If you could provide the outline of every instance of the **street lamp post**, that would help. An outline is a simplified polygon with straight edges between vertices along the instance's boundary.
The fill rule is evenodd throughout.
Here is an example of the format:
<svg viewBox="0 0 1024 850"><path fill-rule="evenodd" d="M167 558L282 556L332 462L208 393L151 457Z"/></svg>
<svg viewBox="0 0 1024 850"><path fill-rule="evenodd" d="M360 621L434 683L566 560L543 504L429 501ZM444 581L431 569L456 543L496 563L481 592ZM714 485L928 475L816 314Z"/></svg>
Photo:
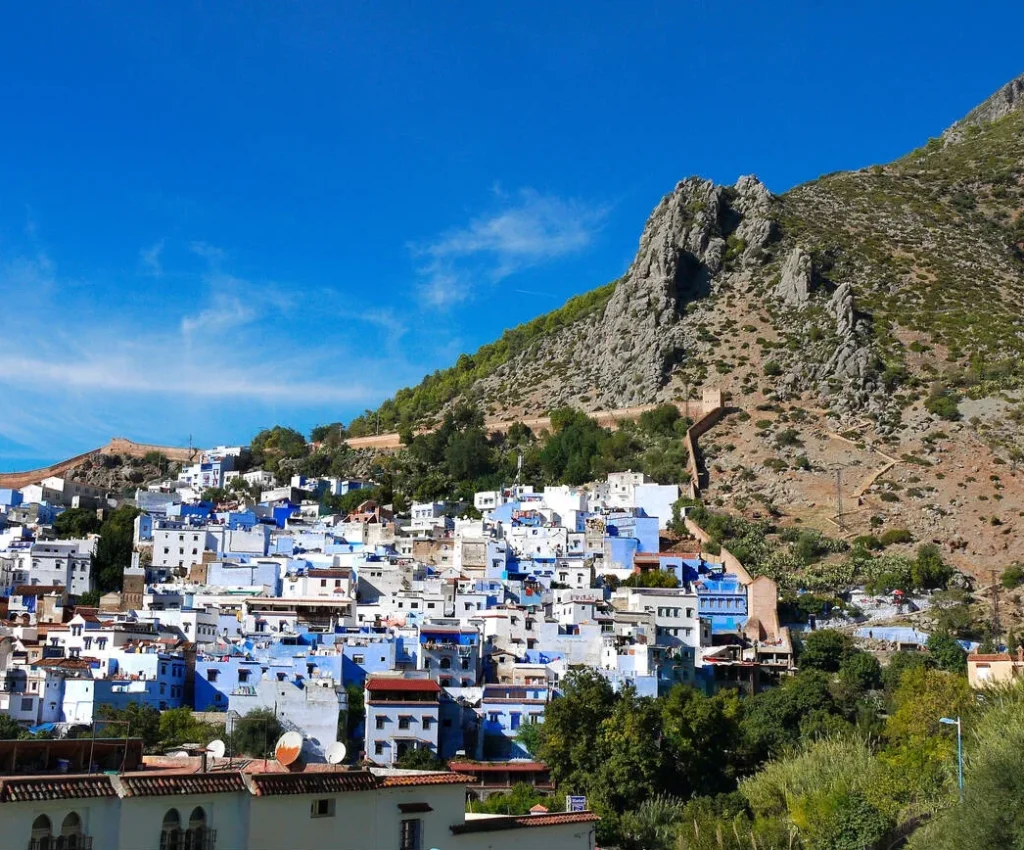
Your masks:
<svg viewBox="0 0 1024 850"><path fill-rule="evenodd" d="M963 772L962 726L959 714L955 719L944 717L940 718L940 723L950 725L955 725L957 729L958 772L958 780L959 796L962 803L963 800L963 791L964 787Z"/></svg>

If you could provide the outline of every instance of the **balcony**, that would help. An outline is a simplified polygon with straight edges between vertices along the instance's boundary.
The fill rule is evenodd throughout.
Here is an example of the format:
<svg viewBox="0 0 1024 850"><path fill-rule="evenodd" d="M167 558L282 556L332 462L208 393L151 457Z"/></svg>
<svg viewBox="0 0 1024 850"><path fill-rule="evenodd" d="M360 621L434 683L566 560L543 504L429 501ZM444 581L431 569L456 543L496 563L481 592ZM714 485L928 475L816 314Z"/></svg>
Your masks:
<svg viewBox="0 0 1024 850"><path fill-rule="evenodd" d="M93 838L86 836L59 836L57 837L34 838L29 840L28 850L93 850Z"/></svg>

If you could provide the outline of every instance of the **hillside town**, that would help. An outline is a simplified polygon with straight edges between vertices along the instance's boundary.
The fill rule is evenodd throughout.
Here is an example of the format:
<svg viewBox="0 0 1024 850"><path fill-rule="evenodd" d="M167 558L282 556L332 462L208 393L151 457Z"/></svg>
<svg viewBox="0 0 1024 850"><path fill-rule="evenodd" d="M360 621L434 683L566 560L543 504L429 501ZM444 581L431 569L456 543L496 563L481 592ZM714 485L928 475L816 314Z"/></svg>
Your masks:
<svg viewBox="0 0 1024 850"><path fill-rule="evenodd" d="M354 759L390 768L414 750L424 750L483 781L531 766L518 732L539 722L569 670L583 665L599 672L617 690L627 685L651 697L683 682L711 693L724 686L756 691L778 682L794 665L789 631L778 623L774 582L703 552L697 537L669 541L664 535L681 490L632 472L614 473L586 487L513 485L475 494L473 504L414 503L405 517L369 499L345 514L323 514L321 496L356 493L369 482L297 476L280 483L263 470L234 471L244 447L219 447L170 478L136 491L131 558L119 590L103 594L92 607L80 601L96 587L91 565L100 535L57 539L53 525L63 511L108 511L121 501L93 487L58 477L0 494L6 526L0 537L0 574L6 607L0 657L0 709L31 730L59 730L94 723L99 707L142 703L163 710L182 708L223 715L226 724L257 709L272 709L285 728L301 733L306 757L323 762L354 687L362 692L366 718L347 742ZM201 497L238 477L261 489L258 499L214 505Z"/></svg>

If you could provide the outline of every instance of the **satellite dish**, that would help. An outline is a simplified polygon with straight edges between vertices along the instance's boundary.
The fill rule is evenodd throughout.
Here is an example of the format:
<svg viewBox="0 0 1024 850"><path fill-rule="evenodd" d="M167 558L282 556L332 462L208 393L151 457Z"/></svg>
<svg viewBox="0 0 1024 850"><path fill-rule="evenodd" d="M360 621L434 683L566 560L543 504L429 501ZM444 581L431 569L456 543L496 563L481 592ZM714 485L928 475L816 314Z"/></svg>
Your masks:
<svg viewBox="0 0 1024 850"><path fill-rule="evenodd" d="M209 743L207 747L207 753L215 758L223 758L226 752L226 745L224 741L218 739Z"/></svg>
<svg viewBox="0 0 1024 850"><path fill-rule="evenodd" d="M301 753L303 742L301 734L295 731L290 731L282 735L278 740L275 746L275 757L279 763L285 766L290 765L297 761Z"/></svg>
<svg viewBox="0 0 1024 850"><path fill-rule="evenodd" d="M344 743L336 741L327 746L325 753L326 761L331 765L339 764L343 762L347 753L347 749Z"/></svg>
<svg viewBox="0 0 1024 850"><path fill-rule="evenodd" d="M190 753L185 749L178 749L168 752L167 755L168 757L178 759L184 759L190 757Z"/></svg>

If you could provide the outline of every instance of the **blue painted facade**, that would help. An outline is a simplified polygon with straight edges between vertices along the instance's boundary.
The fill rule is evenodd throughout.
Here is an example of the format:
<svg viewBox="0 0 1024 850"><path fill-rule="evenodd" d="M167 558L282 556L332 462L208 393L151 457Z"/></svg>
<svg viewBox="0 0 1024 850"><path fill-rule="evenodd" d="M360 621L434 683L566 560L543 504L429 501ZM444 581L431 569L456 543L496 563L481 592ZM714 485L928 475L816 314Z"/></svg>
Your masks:
<svg viewBox="0 0 1024 850"><path fill-rule="evenodd" d="M715 577L711 573L700 578L695 584L698 601L698 616L711 621L713 634L738 633L746 622L748 614L746 590L734 574L720 574Z"/></svg>
<svg viewBox="0 0 1024 850"><path fill-rule="evenodd" d="M517 739L520 728L525 725L543 722L544 710L550 696L547 686L531 685L485 685L478 713L480 717L477 759L502 760L531 757Z"/></svg>

